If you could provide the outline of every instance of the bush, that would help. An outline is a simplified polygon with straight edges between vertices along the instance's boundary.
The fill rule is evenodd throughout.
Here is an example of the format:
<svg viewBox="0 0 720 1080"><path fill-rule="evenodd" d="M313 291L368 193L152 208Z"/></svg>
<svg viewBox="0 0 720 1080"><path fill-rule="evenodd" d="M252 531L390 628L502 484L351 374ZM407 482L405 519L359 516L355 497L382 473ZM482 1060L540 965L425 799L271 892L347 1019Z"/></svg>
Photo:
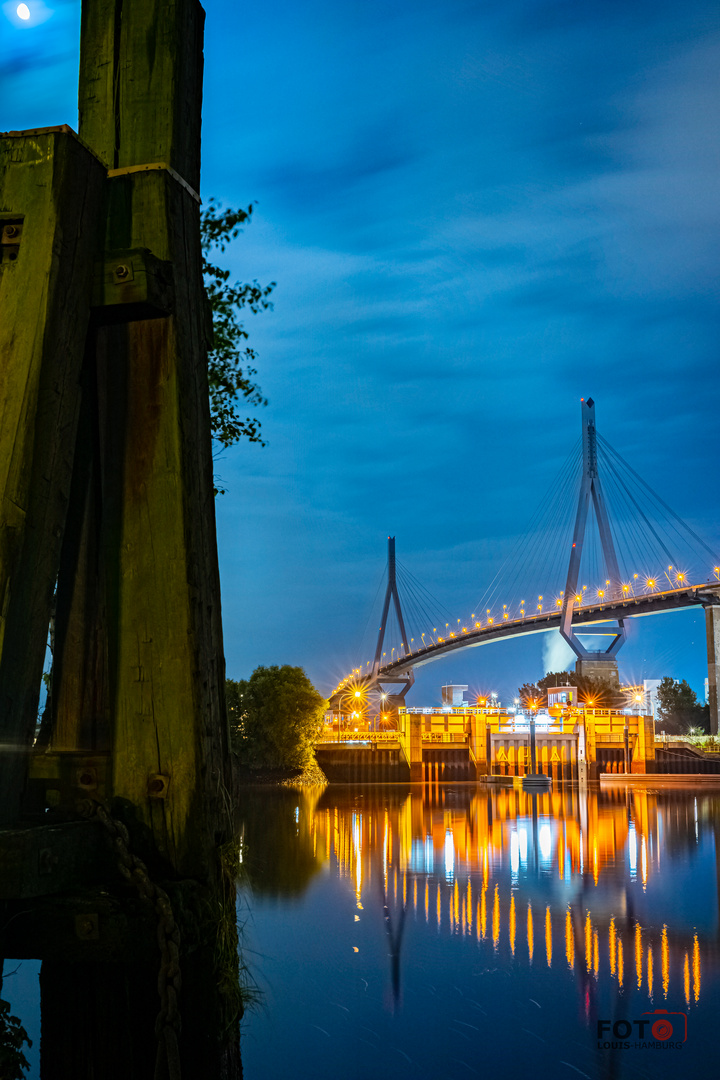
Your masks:
<svg viewBox="0 0 720 1080"><path fill-rule="evenodd" d="M233 745L242 763L252 768L303 768L312 757L313 744L321 729L327 702L316 690L301 667L284 666L257 667L249 680L227 681L226 688L229 721Z"/></svg>

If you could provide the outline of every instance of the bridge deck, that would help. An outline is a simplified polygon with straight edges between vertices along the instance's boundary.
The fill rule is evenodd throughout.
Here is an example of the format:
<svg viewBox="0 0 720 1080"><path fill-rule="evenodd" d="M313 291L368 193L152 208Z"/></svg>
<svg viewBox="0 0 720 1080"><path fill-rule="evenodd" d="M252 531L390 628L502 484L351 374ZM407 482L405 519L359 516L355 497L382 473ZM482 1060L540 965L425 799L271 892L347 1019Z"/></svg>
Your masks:
<svg viewBox="0 0 720 1080"><path fill-rule="evenodd" d="M459 649L479 646L511 636L524 636L559 629L561 621L561 608L551 609L517 618L489 619L482 625L475 623L473 627L463 627L459 633L452 633L446 638L439 637L432 644L408 653L391 663L380 668L379 676L398 676ZM584 605L576 610L572 627L593 626L619 619L632 618L698 606L703 606L712 601L719 603L720 584L707 583L682 587Z"/></svg>

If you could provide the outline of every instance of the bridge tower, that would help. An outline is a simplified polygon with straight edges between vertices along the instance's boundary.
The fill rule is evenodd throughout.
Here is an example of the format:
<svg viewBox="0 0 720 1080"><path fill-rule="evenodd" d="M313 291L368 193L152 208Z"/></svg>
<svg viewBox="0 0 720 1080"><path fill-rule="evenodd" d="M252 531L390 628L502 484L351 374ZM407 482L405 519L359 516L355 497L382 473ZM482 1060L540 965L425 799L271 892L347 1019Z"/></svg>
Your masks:
<svg viewBox="0 0 720 1080"><path fill-rule="evenodd" d="M618 684L617 654L625 639L625 631L622 618L613 623L599 623L594 626L583 626L579 633L584 637L612 638L607 648L589 649L580 641L572 625L573 612L576 601L580 566L591 499L594 508L611 595L621 595L620 572L598 468L595 404L592 398L581 400L583 459L582 476L561 615L560 633L576 655L576 670L578 674Z"/></svg>
<svg viewBox="0 0 720 1080"><path fill-rule="evenodd" d="M394 606L402 639L401 645L407 655L410 651L397 587L396 572L395 537L388 537L388 578L372 671L372 681L381 686L385 684L396 685L401 688L393 693L387 695L388 707L394 709L404 704L404 698L414 682L414 674L412 670L397 676L379 675L382 657L382 651L387 625L391 598Z"/></svg>

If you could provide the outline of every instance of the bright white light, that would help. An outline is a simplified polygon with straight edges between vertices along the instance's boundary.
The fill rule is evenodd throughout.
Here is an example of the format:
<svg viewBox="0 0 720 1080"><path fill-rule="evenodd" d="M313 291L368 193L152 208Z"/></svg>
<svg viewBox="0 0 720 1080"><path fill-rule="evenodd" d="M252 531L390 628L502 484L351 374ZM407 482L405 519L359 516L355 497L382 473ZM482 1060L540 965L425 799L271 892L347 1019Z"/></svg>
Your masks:
<svg viewBox="0 0 720 1080"><path fill-rule="evenodd" d="M637 841L635 827L631 824L628 834L628 857L631 876L634 878L636 874L637 862Z"/></svg>
<svg viewBox="0 0 720 1080"><path fill-rule="evenodd" d="M0 0L0 8L4 16L16 29L25 30L33 30L51 18L54 14L54 8L50 7L42 0L28 0L28 2L18 4L15 0Z"/></svg>
<svg viewBox="0 0 720 1080"><path fill-rule="evenodd" d="M447 883L452 883L454 876L454 853L453 836L452 831L448 829L446 832L444 847L445 874Z"/></svg>
<svg viewBox="0 0 720 1080"><path fill-rule="evenodd" d="M511 869L514 874L517 874L519 867L519 845L518 836L516 832L511 833L510 854Z"/></svg>
<svg viewBox="0 0 720 1080"><path fill-rule="evenodd" d="M545 824L540 827L539 834L539 847L541 855L545 859L549 859L551 854L552 846L552 838L550 826Z"/></svg>
<svg viewBox="0 0 720 1080"><path fill-rule="evenodd" d="M526 863L527 861L528 840L527 831L525 828L518 829L519 849L520 858L522 863Z"/></svg>

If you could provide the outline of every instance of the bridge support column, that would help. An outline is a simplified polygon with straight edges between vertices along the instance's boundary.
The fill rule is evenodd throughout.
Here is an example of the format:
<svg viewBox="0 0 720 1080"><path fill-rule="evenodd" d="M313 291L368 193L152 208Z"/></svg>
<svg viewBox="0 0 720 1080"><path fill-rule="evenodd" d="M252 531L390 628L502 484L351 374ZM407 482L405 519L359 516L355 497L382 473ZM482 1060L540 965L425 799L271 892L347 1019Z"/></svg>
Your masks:
<svg viewBox="0 0 720 1080"><path fill-rule="evenodd" d="M709 708L710 730L712 734L717 735L719 728L718 673L720 666L720 605L710 605L705 608L708 668Z"/></svg>
<svg viewBox="0 0 720 1080"><path fill-rule="evenodd" d="M596 754L596 743L595 720L594 714L585 709L583 720L585 731L585 748L586 776L588 780L596 780L598 776Z"/></svg>
<svg viewBox="0 0 720 1080"><path fill-rule="evenodd" d="M423 778L422 753L422 718L421 714L411 713L406 711L403 715L403 727L402 736L403 748L410 770L410 783L422 782Z"/></svg>
<svg viewBox="0 0 720 1080"><path fill-rule="evenodd" d="M615 688L619 688L620 682L617 659L613 657L607 657L595 655L589 658L579 658L575 665L575 671L578 676L590 678L599 682L603 682Z"/></svg>
<svg viewBox="0 0 720 1080"><path fill-rule="evenodd" d="M477 778L487 776L490 770L487 752L487 727L486 718L483 714L471 713L469 719L470 748L475 760Z"/></svg>

